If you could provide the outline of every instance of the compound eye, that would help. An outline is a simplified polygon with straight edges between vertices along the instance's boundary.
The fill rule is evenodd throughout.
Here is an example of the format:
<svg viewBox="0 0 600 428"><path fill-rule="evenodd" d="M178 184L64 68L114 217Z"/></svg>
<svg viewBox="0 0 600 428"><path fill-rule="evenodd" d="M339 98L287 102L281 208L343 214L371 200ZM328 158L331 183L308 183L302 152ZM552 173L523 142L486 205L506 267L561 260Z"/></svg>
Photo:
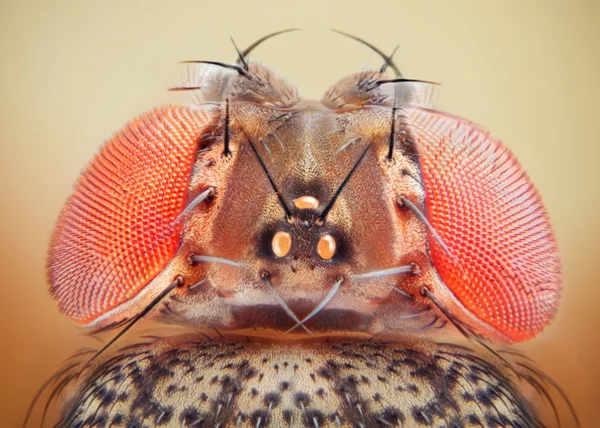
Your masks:
<svg viewBox="0 0 600 428"><path fill-rule="evenodd" d="M323 235L319 240L317 244L317 252L323 260L329 260L335 255L336 249L336 242L334 237L330 235Z"/></svg>
<svg viewBox="0 0 600 428"><path fill-rule="evenodd" d="M273 237L272 244L272 250L274 254L278 257L285 257L289 252L291 248L292 243L292 239L291 235L287 232L282 231L278 231Z"/></svg>
<svg viewBox="0 0 600 428"><path fill-rule="evenodd" d="M94 328L107 325L126 316L128 310L137 310L147 305L154 292L142 293L156 287L162 289L172 280L166 275L159 275L170 270L169 264L179 253L184 229L179 217L186 208L190 184L195 178L194 166L198 158L198 141L212 125L220 122L219 113L209 108L194 108L173 106L155 109L135 119L118 132L106 143L81 175L57 222L51 242L47 265L51 293L63 313L79 323L88 325L96 321Z"/></svg>

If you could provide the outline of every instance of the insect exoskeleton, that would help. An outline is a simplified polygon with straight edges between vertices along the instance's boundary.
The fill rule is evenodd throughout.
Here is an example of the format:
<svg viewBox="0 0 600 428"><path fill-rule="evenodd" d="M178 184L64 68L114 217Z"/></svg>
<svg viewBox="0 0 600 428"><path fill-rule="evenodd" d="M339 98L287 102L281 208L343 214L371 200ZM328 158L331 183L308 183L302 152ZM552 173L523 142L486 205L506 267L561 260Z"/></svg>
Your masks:
<svg viewBox="0 0 600 428"><path fill-rule="evenodd" d="M554 235L538 192L509 150L483 130L465 120L436 111L432 105L433 83L386 76L384 69L358 73L335 84L319 103L302 100L294 87L263 66L244 61L236 65L195 61L192 81L182 89L198 89L202 100L194 106L170 106L156 109L131 122L106 143L81 176L57 223L49 258L50 288L62 311L78 322L95 327L107 326L135 316L165 297L150 314L160 314L166 320L208 328L306 334L332 333L345 334L437 330L450 322L462 330L500 341L521 341L537 335L550 321L558 305L561 287L560 264Z"/></svg>
<svg viewBox="0 0 600 428"><path fill-rule="evenodd" d="M341 428L358 427L387 427L468 426L542 427L546 418L527 383L532 373L519 365L514 372L505 369L501 361L464 348L421 340L403 338L397 342L359 341L315 341L310 339L276 343L258 340L204 340L195 334L155 340L150 339L121 351L113 350L110 357L104 355L72 383L79 384L67 392L57 427L103 425L129 426L241 427L245 428L284 427Z"/></svg>

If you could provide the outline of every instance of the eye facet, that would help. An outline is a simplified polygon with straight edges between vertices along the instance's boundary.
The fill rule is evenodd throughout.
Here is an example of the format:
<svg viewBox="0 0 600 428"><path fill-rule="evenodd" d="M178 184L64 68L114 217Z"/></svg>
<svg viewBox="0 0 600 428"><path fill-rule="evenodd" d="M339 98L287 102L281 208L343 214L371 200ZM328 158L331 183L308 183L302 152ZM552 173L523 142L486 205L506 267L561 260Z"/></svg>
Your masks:
<svg viewBox="0 0 600 428"><path fill-rule="evenodd" d="M431 259L443 283L465 309L504 336L504 340L518 342L533 338L549 324L557 310L562 290L562 273L557 241L540 195L514 156L502 143L469 122L447 115L416 108L407 113L411 124L411 133L415 139L428 208L426 218L446 248L442 247L433 235L429 235Z"/></svg>
<svg viewBox="0 0 600 428"><path fill-rule="evenodd" d="M157 277L177 254L184 228L178 218L186 207L186 199L197 155L198 139L207 127L219 120L214 110L179 107L165 107L152 110L129 123L104 145L82 174L63 210L55 228L48 257L48 275L52 296L57 300L60 310L75 321L88 325L104 316L102 322L110 324L112 316L118 316L123 307L147 287L167 287Z"/></svg>
<svg viewBox="0 0 600 428"><path fill-rule="evenodd" d="M292 243L292 239L291 235L287 232L283 231L279 231L273 236L272 245L272 250L274 254L278 257L285 257L289 252L291 248Z"/></svg>
<svg viewBox="0 0 600 428"><path fill-rule="evenodd" d="M329 260L335 255L336 249L336 242L333 236L329 235L323 235L319 240L317 244L317 251L320 257L324 260Z"/></svg>

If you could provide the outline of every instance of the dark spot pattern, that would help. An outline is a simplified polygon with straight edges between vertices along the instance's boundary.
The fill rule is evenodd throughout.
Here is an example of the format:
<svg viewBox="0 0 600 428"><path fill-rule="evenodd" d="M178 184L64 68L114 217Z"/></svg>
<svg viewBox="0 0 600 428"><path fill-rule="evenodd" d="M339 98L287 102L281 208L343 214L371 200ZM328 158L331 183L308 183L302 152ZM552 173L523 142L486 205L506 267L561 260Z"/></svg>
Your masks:
<svg viewBox="0 0 600 428"><path fill-rule="evenodd" d="M538 427L542 425L520 394L511 376L470 350L428 342L344 342L340 341L295 343L241 343L222 340L203 342L181 336L139 346L137 351L106 356L91 369L69 399L57 427L68 427L258 427L359 427Z"/></svg>

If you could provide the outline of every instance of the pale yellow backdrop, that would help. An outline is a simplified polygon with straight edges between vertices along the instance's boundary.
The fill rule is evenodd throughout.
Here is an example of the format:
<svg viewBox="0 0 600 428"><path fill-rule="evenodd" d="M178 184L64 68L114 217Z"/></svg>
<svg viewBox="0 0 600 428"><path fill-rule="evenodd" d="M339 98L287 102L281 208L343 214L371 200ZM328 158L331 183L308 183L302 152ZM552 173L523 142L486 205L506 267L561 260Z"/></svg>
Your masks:
<svg viewBox="0 0 600 428"><path fill-rule="evenodd" d="M600 152L600 9L597 1L403 1L226 1L3 1L0 6L0 180L2 186L0 268L0 426L13 427L22 421L28 402L41 382L82 343L81 333L58 313L46 292L45 253L53 223L77 176L105 138L134 115L173 98L164 89L180 81L176 62L185 59L233 60L234 54L229 35L242 46L271 31L298 26L307 31L282 36L261 46L254 55L297 83L304 94L317 97L337 78L377 61L366 48L325 30L332 26L364 37L389 53L398 43L397 62L407 76L443 82L440 107L488 127L514 150L544 195L562 248L566 288L562 308L553 326L533 342L522 347L563 386L577 408L585 427L600 427L600 379L598 367L600 303L599 216L600 184L599 162Z"/></svg>

